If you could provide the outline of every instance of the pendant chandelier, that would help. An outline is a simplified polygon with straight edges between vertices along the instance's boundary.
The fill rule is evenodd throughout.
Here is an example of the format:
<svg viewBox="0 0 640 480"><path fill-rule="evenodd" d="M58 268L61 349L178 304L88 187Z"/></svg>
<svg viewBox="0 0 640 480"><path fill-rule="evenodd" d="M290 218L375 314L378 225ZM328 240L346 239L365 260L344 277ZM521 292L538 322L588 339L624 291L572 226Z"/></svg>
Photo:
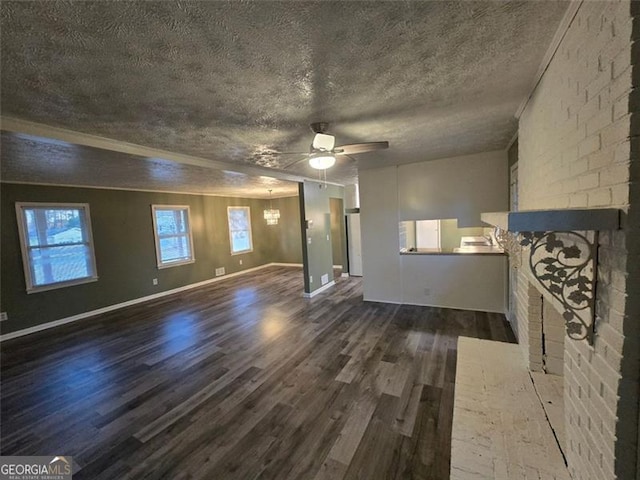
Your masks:
<svg viewBox="0 0 640 480"><path fill-rule="evenodd" d="M264 217L267 225L277 225L280 217L279 209L273 209L271 197L272 191L270 188L269 192L270 198L270 204L269 209L264 209Z"/></svg>

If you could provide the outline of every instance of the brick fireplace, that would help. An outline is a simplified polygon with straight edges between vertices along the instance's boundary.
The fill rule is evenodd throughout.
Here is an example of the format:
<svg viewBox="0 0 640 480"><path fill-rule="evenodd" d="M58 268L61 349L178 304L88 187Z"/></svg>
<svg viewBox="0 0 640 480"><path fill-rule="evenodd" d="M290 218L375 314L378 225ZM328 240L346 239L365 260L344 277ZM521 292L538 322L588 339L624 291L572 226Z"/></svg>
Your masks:
<svg viewBox="0 0 640 480"><path fill-rule="evenodd" d="M595 301L595 335L592 342L559 337L558 307L537 285L523 259L512 294L516 304L512 321L530 370L564 376L564 398L566 441L565 455L573 479L632 479L638 476L638 390L640 321L640 300L628 293L640 287L640 248L637 241L639 217L636 211L640 205L639 166L640 139L639 103L640 66L640 2L621 1L617 2L575 2L557 36L559 40L546 68L519 118L518 155L518 206L520 210L535 210L615 207L622 211L621 229L613 231L600 231L598 245L597 283Z"/></svg>

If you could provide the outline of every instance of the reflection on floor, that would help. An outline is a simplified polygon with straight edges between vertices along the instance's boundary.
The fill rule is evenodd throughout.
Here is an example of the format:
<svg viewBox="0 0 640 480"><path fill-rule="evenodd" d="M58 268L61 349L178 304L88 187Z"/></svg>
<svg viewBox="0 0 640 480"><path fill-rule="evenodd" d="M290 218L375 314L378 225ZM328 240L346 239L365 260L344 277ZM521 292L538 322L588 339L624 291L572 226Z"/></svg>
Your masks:
<svg viewBox="0 0 640 480"><path fill-rule="evenodd" d="M527 369L519 345L461 337L458 343L458 351L452 438L451 480L490 479L503 480L527 479L569 480L570 476Z"/></svg>
<svg viewBox="0 0 640 480"><path fill-rule="evenodd" d="M301 268L271 267L204 286L2 343L1 455L34 455L57 454L72 456L77 470L73 480L180 479L368 479L448 479L458 336L516 341L505 317L498 314L362 301L362 278L336 278L336 286L308 300L302 297L303 280Z"/></svg>

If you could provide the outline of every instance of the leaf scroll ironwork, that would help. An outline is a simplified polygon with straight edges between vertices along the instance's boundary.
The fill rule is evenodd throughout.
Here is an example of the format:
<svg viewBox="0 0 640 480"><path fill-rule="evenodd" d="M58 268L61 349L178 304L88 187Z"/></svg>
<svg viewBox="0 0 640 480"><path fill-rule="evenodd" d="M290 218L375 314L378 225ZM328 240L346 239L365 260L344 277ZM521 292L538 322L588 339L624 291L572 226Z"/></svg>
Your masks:
<svg viewBox="0 0 640 480"><path fill-rule="evenodd" d="M593 338L593 321L595 290L595 274L594 270L597 242L591 241L583 234L576 232L521 232L520 245L524 247L530 247L529 263L532 273L544 289L561 304L564 310L562 314L565 321L567 334L570 338L578 340L586 339L592 344Z"/></svg>

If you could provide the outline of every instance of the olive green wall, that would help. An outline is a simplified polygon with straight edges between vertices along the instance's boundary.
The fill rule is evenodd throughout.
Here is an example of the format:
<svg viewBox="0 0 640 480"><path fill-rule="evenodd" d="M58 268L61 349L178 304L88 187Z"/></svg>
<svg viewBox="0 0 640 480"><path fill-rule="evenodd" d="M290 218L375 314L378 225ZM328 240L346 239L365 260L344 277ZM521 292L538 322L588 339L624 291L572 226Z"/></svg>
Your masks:
<svg viewBox="0 0 640 480"><path fill-rule="evenodd" d="M344 201L340 198L330 198L330 215L331 229L332 251L332 256L333 266L338 265L342 266L346 258L346 243L342 240L346 238L345 227L345 222Z"/></svg>
<svg viewBox="0 0 640 480"><path fill-rule="evenodd" d="M299 201L298 197L285 197L287 198L273 199L272 203L273 207L280 210L281 217L278 225L266 226L266 230L271 234L270 240L272 249L269 262L288 263L302 264L302 243L300 222L301 218ZM259 215L262 216L262 210Z"/></svg>
<svg viewBox="0 0 640 480"><path fill-rule="evenodd" d="M299 195L302 215L306 221L312 221L312 226L308 229L304 224L301 229L304 240L303 244L304 272L305 292L310 293L322 287L321 276L327 274L329 283L334 279L333 270L333 261L331 229L331 219L330 198L344 199L344 188L337 186L311 181L306 181L300 185L300 191ZM342 238L341 243L346 246L346 238ZM348 270L343 264L343 272ZM342 257L346 261L346 254Z"/></svg>
<svg viewBox="0 0 640 480"><path fill-rule="evenodd" d="M273 206L282 212L279 225L267 226L261 214L268 205L268 200L98 189L9 184L2 184L1 192L1 311L8 313L9 319L0 324L3 334L213 278L217 267L225 267L227 274L274 262L301 263L300 216L297 197L274 199ZM15 205L19 202L89 203L98 277L99 281L30 294L26 290L16 218ZM157 269L151 210L151 204L190 205L190 210L195 259L194 263L162 269ZM227 206L247 206L251 208L253 252L231 256L227 221ZM152 285L152 278L158 278L158 285Z"/></svg>

